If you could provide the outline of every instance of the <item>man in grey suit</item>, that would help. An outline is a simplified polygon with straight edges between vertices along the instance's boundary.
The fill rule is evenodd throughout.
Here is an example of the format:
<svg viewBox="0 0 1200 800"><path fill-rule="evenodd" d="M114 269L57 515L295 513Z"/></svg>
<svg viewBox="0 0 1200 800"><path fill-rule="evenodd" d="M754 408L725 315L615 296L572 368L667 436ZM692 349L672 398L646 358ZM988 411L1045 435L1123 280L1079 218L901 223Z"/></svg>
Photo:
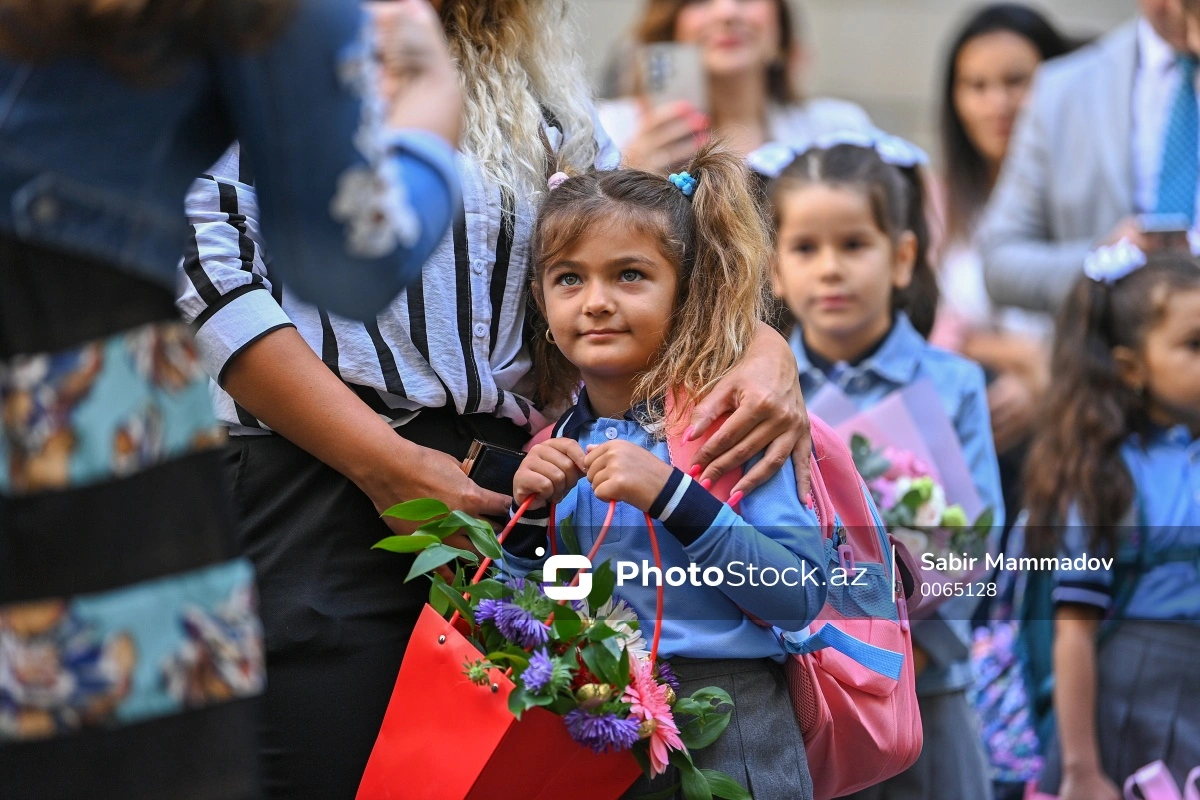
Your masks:
<svg viewBox="0 0 1200 800"><path fill-rule="evenodd" d="M1194 218L1196 157L1195 124L1171 119L1179 108L1195 110L1195 63L1178 58L1186 49L1185 24L1180 0L1138 0L1141 17L1082 50L1042 66L979 232L987 289L996 303L1052 312L1062 303L1080 272L1087 253L1095 247L1127 238L1147 250L1153 243L1138 225L1137 214L1179 212ZM1190 159L1175 159L1178 143L1192 136ZM1192 173L1182 187L1177 176L1181 164ZM1174 199L1191 191L1191 207ZM1190 106L1178 95L1191 91Z"/></svg>

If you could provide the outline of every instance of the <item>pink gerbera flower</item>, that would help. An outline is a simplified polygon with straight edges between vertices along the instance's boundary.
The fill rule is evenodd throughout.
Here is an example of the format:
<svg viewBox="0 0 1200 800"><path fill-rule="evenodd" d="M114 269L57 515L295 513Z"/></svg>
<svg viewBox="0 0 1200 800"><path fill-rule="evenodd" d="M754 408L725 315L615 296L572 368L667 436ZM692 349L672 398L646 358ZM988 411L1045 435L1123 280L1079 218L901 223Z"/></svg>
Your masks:
<svg viewBox="0 0 1200 800"><path fill-rule="evenodd" d="M669 749L687 751L682 741L666 696L667 686L656 681L654 665L648 660L631 658L631 678L622 700L631 705L630 716L650 725L652 731L649 738L649 755L651 767L651 778L664 773L668 767Z"/></svg>

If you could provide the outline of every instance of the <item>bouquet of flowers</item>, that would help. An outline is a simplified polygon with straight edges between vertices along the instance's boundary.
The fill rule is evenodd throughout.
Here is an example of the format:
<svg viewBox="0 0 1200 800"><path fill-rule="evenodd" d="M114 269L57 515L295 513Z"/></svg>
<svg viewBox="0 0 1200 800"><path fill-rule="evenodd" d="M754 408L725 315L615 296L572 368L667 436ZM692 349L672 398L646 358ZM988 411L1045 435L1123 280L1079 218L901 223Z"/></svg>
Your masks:
<svg viewBox="0 0 1200 800"><path fill-rule="evenodd" d="M617 580L608 561L595 568L587 599L565 602L546 597L539 573L513 578L489 565L503 554L490 524L429 499L406 502L385 511L385 516L422 523L414 534L388 537L375 545L378 549L417 554L406 581L427 574L432 582L428 606L410 644L392 702L395 707L415 648L424 622L438 630L440 646L453 635L462 657L448 676L449 663L438 669L438 678L448 686L447 709L462 708L481 696L493 702L487 712L492 724L503 729L497 740L479 744L494 751L474 754L481 765L460 791L449 789L442 776L422 778L420 768L426 756L413 758L393 774L406 785L405 797L420 797L423 780L437 781L429 797L445 798L494 796L498 786L510 796L558 798L566 788L546 777L566 769L559 764L547 770L546 759L565 760L587 779L572 781L572 796L602 800L621 796L640 771L653 778L676 766L685 798L750 799L749 793L727 775L695 767L690 753L717 740L730 721L732 702L727 692L710 687L679 698L679 684L667 662L656 661L657 640L648 649L634 610L612 594ZM477 722L445 716L418 721L418 739L437 741ZM395 764L395 749L386 742L387 718L371 758ZM460 565L449 582L435 570L452 562L481 565L471 582ZM447 535L464 532L482 556L444 544ZM387 795L363 790L380 782L369 764L358 799ZM560 534L570 549L579 550L569 518L560 524ZM503 689L508 695L500 715L495 708ZM524 736L529 745L523 748L511 743ZM515 768L514 759L524 762L524 769Z"/></svg>
<svg viewBox="0 0 1200 800"><path fill-rule="evenodd" d="M891 446L876 448L866 436L856 433L851 436L850 447L856 467L866 483L890 532L925 563L932 562L946 567L937 571L954 580L966 580L977 571L978 565L988 551L988 537L995 517L991 509L985 509L972 524L962 504L948 504L945 490L931 467L910 451Z"/></svg>

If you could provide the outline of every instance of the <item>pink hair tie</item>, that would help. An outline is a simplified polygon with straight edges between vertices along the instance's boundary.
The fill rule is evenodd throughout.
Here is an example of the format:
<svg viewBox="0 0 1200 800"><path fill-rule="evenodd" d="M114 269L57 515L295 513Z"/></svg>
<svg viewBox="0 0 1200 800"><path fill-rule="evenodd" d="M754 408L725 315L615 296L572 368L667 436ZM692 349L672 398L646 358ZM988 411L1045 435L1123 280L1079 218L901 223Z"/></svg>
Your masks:
<svg viewBox="0 0 1200 800"><path fill-rule="evenodd" d="M570 178L565 172L560 171L553 174L547 181L548 190L552 191L556 189L564 182Z"/></svg>

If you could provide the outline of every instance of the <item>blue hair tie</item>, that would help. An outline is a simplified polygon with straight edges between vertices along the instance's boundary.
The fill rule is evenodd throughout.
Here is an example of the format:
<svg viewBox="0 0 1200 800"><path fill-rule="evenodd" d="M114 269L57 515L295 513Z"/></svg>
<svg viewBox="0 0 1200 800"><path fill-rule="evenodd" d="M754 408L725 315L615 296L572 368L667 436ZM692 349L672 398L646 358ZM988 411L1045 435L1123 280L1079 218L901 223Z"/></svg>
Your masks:
<svg viewBox="0 0 1200 800"><path fill-rule="evenodd" d="M697 180L685 171L681 173L672 173L669 177L670 182L676 186L686 197L691 198L695 191L697 184Z"/></svg>

